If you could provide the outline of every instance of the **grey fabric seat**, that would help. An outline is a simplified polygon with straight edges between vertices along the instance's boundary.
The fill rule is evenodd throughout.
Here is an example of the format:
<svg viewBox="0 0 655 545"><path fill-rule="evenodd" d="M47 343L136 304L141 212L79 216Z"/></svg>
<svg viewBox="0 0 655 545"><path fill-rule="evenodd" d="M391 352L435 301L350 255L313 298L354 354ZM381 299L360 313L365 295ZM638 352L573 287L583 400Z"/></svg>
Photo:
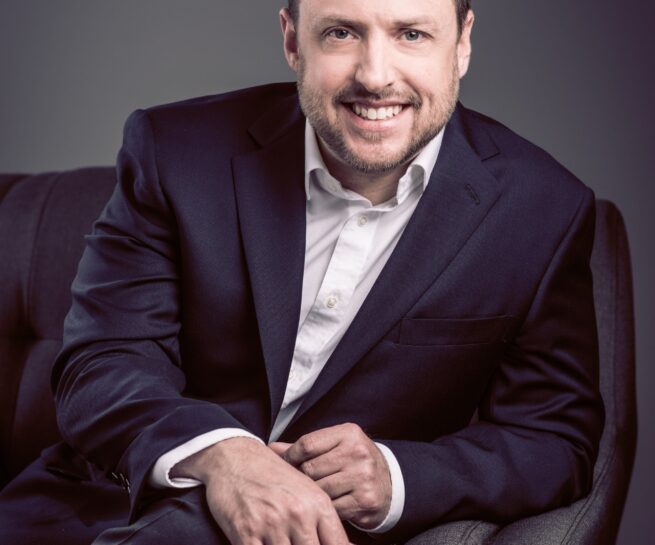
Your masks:
<svg viewBox="0 0 655 545"><path fill-rule="evenodd" d="M0 175L0 489L58 437L49 380L52 362L61 345L63 319L71 301L69 288L82 252L84 235L108 198L114 184L114 173L112 168L96 168L32 176ZM419 535L410 541L411 545L444 544L614 544L621 516L633 463L636 437L636 421L634 371L634 333L630 260L625 228L620 214L613 204L599 199L597 203L597 231L592 262L600 341L601 388L607 414L599 458L595 468L595 483L591 494L568 507L519 521L504 527L481 521L466 521L446 524Z"/></svg>

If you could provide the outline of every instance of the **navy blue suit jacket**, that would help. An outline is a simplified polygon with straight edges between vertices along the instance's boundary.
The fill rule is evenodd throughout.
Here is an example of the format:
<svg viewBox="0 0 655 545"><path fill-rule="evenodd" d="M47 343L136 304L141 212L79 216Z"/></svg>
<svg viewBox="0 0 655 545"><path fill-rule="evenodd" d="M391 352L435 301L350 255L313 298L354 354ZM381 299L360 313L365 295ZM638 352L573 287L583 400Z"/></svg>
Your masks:
<svg viewBox="0 0 655 545"><path fill-rule="evenodd" d="M440 156L424 195L392 255L353 322L281 439L291 442L309 431L343 422L356 422L373 438L389 446L399 461L406 487L405 509L394 535L406 536L444 520L475 518L504 521L568 503L589 490L602 424L602 408L597 388L597 343L589 261L594 229L594 194L548 155L494 121L459 106L446 129ZM298 327L305 250L304 123L293 84L276 84L139 111L128 120L118 163L119 184L89 237L73 288L74 303L65 324L65 342L53 374L60 428L65 439L100 472L129 482L133 518L148 493L147 475L158 456L201 433L220 427L242 427L266 440L282 401Z"/></svg>

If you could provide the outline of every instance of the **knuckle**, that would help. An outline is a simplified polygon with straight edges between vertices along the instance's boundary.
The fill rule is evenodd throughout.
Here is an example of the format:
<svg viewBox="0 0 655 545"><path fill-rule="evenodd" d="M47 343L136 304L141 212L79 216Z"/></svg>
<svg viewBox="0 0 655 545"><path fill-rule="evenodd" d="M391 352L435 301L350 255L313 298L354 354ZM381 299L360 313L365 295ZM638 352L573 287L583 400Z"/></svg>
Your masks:
<svg viewBox="0 0 655 545"><path fill-rule="evenodd" d="M301 520L301 523L296 525L294 529L294 536L293 543L308 544L314 543L313 536L315 536L315 532L313 527L307 524L303 524ZM266 543L268 544L268 540Z"/></svg>
<svg viewBox="0 0 655 545"><path fill-rule="evenodd" d="M344 430L346 434L352 438L356 438L360 433L361 429L357 424L353 423L348 423L344 424Z"/></svg>
<svg viewBox="0 0 655 545"><path fill-rule="evenodd" d="M309 525L311 521L317 519L321 512L321 508L319 502L314 498L307 497L304 501L299 501L289 506L288 510L289 518L295 523L293 524L301 526Z"/></svg>
<svg viewBox="0 0 655 545"><path fill-rule="evenodd" d="M321 490L319 490L314 499L314 503L318 511L323 514L327 512L332 510L332 503L331 499L328 494Z"/></svg>
<svg viewBox="0 0 655 545"><path fill-rule="evenodd" d="M300 466L301 471L307 475L312 475L315 469L315 464L310 459L309 461L303 462Z"/></svg>
<svg viewBox="0 0 655 545"><path fill-rule="evenodd" d="M252 542L257 534L256 524L252 520L241 518L234 522L234 529L241 539L241 541L244 545L247 543Z"/></svg>
<svg viewBox="0 0 655 545"><path fill-rule="evenodd" d="M366 444L361 442L354 445L352 451L353 455L360 459L363 459L368 458L369 452Z"/></svg>
<svg viewBox="0 0 655 545"><path fill-rule="evenodd" d="M280 510L276 509L270 509L265 512L262 518L263 518L263 524L268 528L276 528L280 526L284 521L284 517Z"/></svg>
<svg viewBox="0 0 655 545"><path fill-rule="evenodd" d="M297 502L290 505L288 509L288 512L290 519L296 521L304 519L306 514L306 510L304 506L301 502Z"/></svg>
<svg viewBox="0 0 655 545"><path fill-rule="evenodd" d="M313 451L314 439L310 436L304 436L298 440L298 445L299 449L302 455L309 455Z"/></svg>
<svg viewBox="0 0 655 545"><path fill-rule="evenodd" d="M357 524L363 527L367 527L372 526L373 518L372 516L368 515L362 515L358 517L357 516L356 524Z"/></svg>
<svg viewBox="0 0 655 545"><path fill-rule="evenodd" d="M376 493L372 490L369 489L362 492L359 497L358 500L359 505L362 510L367 511L375 510L378 505L378 498Z"/></svg>
<svg viewBox="0 0 655 545"><path fill-rule="evenodd" d="M376 476L376 473L374 465L371 461L366 463L362 464L362 476L364 480L374 480Z"/></svg>

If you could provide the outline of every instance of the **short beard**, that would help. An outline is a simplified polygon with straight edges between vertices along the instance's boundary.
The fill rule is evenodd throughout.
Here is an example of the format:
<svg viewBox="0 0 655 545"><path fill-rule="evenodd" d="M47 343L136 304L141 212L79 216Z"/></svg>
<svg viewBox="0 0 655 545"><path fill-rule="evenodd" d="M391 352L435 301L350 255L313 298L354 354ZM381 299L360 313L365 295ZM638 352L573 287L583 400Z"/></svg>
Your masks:
<svg viewBox="0 0 655 545"><path fill-rule="evenodd" d="M341 161L363 174L372 175L382 175L410 162L444 127L454 112L459 94L459 79L456 61L453 65L452 77L447 92L435 97L436 116L429 125L412 134L408 146L394 157L384 157L376 161L368 161L356 154L348 145L343 135L336 126L332 125L328 119L320 96L304 86L305 62L303 56L299 54L298 78L297 85L301 109L319 137ZM379 93L370 93L358 83L354 83L339 91L331 100L334 107L339 108L343 102L353 102L357 99L366 100L383 100L393 98L400 98L397 92L391 90ZM418 96L413 95L408 97L403 95L401 102L406 103L416 111L415 120L420 115L423 104ZM371 142L380 142L384 137L375 131L364 136Z"/></svg>

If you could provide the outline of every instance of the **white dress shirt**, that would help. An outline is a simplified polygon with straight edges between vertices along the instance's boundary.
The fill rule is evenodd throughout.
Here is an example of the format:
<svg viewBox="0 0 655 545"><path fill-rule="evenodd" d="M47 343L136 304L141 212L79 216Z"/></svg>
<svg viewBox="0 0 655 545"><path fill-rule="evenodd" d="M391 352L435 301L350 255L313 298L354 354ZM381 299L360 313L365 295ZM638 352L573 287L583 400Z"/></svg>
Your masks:
<svg viewBox="0 0 655 545"><path fill-rule="evenodd" d="M281 436L354 318L401 236L429 180L438 156L443 136L443 130L420 152L399 181L395 197L376 206L359 194L343 187L328 171L322 158L313 128L306 121L305 140L306 244L300 318L292 362L283 401L268 439L271 443ZM183 488L200 485L199 481L183 478L170 479L169 473L174 465L189 456L224 439L241 436L261 440L243 429L223 428L202 434L161 456L153 467L149 480L153 485ZM392 488L391 506L385 520L370 533L381 533L390 530L400 518L404 505L404 482L397 459L386 446L376 443L389 465Z"/></svg>

